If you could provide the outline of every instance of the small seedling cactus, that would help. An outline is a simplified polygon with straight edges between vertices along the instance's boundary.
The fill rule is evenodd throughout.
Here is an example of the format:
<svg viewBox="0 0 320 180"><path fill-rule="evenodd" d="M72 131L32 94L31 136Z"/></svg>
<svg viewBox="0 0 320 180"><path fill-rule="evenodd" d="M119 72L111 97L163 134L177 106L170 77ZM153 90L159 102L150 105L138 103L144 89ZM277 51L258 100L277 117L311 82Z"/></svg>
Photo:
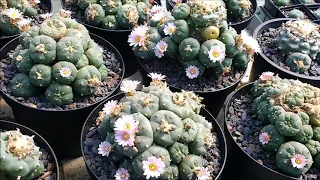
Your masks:
<svg viewBox="0 0 320 180"><path fill-rule="evenodd" d="M260 50L258 43L244 31L239 35L232 27L228 27L227 20L227 14L224 2L220 1L193 0L186 3L177 3L170 14L167 10L161 9L152 15L149 24L141 25L134 28L128 38L129 45L133 47L134 54L141 59L148 60L159 58L170 58L178 60L184 68L187 76L190 79L198 78L206 71L210 72L210 76L215 76L226 75L235 70L242 70L246 68L249 61L253 59L254 53Z"/></svg>
<svg viewBox="0 0 320 180"><path fill-rule="evenodd" d="M292 176L298 177L307 172L314 162L319 165L320 141L320 89L296 80L282 79L270 72L264 72L260 77L253 85L251 92L254 98L251 111L253 115L253 117L267 124L260 132L259 139L263 148L269 151L275 151L276 153L277 166L285 173Z"/></svg>
<svg viewBox="0 0 320 180"><path fill-rule="evenodd" d="M319 63L320 61L318 57L320 57L320 33L319 28L320 26L313 23L308 20L303 20L297 19L299 20L288 21L285 23L277 30L275 40L276 45L280 53L287 58L285 64L289 67L291 71L303 73L309 69L312 61L318 62Z"/></svg>
<svg viewBox="0 0 320 180"><path fill-rule="evenodd" d="M253 14L250 14L250 11L251 10L253 6L250 0L226 0L226 6L228 10L228 18L234 20L249 18L249 16Z"/></svg>
<svg viewBox="0 0 320 180"><path fill-rule="evenodd" d="M289 17L287 18L294 18L305 19L305 15L301 10L297 9L294 9L289 11L287 16Z"/></svg>
<svg viewBox="0 0 320 180"><path fill-rule="evenodd" d="M60 106L73 104L74 92L82 96L92 95L96 92L108 75L108 70L104 64L102 48L90 38L87 30L80 24L70 18L70 11L61 10L60 13L53 17L49 14L43 16L44 22L38 27L30 27L28 23L23 26L23 31L19 38L20 45L16 48L15 52L12 56L12 61L16 66L20 73L11 80L11 90L14 96L28 98L37 95L44 87L46 98L54 105Z"/></svg>
<svg viewBox="0 0 320 180"><path fill-rule="evenodd" d="M154 73L149 73L152 80L149 87L142 87L141 91L134 90L140 82L128 80L123 82L121 88L126 94L120 101L112 100L107 102L96 120L100 134L105 141L101 142L98 149L99 153L104 156L118 168L111 176L121 179L137 179L141 180L146 179L201 179L205 180L214 177L213 172L215 168L205 156L216 142L212 139L212 124L199 114L201 107L201 98L197 96L192 92L171 92L164 81L165 76Z"/></svg>
<svg viewBox="0 0 320 180"><path fill-rule="evenodd" d="M0 133L0 162L1 164L0 169L1 173L1 177L11 179L37 179L43 174L44 170L44 165L40 158L41 154L40 148L34 144L33 136L23 135L18 128L17 130L8 131Z"/></svg>

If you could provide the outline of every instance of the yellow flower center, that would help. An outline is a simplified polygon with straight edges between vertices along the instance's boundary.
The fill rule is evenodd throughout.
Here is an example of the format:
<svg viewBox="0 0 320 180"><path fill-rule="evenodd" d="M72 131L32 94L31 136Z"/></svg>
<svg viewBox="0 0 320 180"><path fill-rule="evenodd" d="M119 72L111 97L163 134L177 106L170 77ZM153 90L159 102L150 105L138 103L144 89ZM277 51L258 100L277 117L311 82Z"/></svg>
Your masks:
<svg viewBox="0 0 320 180"><path fill-rule="evenodd" d="M152 162L149 166L149 169L152 171L156 171L157 169L157 165L153 163Z"/></svg>
<svg viewBox="0 0 320 180"><path fill-rule="evenodd" d="M161 45L160 47L163 51L165 49L165 45Z"/></svg>
<svg viewBox="0 0 320 180"><path fill-rule="evenodd" d="M122 177L123 179L127 177L126 173L122 173L121 175L121 179Z"/></svg>
<svg viewBox="0 0 320 180"><path fill-rule="evenodd" d="M131 128L130 124L126 124L125 127L125 129L129 130Z"/></svg>
<svg viewBox="0 0 320 180"><path fill-rule="evenodd" d="M130 134L126 133L123 134L123 139L128 140L129 140L130 136Z"/></svg>
<svg viewBox="0 0 320 180"><path fill-rule="evenodd" d="M138 43L140 42L141 38L140 36L136 36L135 38L135 42Z"/></svg>
<svg viewBox="0 0 320 180"><path fill-rule="evenodd" d="M106 152L109 152L110 151L110 147L107 146L104 148Z"/></svg>
<svg viewBox="0 0 320 180"><path fill-rule="evenodd" d="M205 175L205 172L204 171L200 171L199 174L200 177Z"/></svg>
<svg viewBox="0 0 320 180"><path fill-rule="evenodd" d="M171 33L175 32L175 28L174 27L170 27L169 30L170 34Z"/></svg>
<svg viewBox="0 0 320 180"><path fill-rule="evenodd" d="M221 54L217 51L213 51L212 54L214 57L219 57L220 55Z"/></svg>
<svg viewBox="0 0 320 180"><path fill-rule="evenodd" d="M269 135L268 137L267 135L263 137L264 141L268 141L266 142L270 141Z"/></svg>
<svg viewBox="0 0 320 180"><path fill-rule="evenodd" d="M190 72L190 74L195 74L196 72L196 70L195 69L191 69Z"/></svg>
<svg viewBox="0 0 320 180"><path fill-rule="evenodd" d="M64 75L68 75L69 74L69 70L68 69L64 69L63 72Z"/></svg>
<svg viewBox="0 0 320 180"><path fill-rule="evenodd" d="M300 158L296 158L295 161L297 164L302 164L302 159Z"/></svg>

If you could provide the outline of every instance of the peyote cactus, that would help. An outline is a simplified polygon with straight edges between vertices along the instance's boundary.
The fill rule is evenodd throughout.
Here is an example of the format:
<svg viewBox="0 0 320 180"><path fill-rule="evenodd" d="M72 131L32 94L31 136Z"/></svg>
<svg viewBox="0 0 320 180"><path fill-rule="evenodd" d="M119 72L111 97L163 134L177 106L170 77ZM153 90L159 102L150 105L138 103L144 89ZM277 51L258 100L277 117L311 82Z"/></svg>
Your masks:
<svg viewBox="0 0 320 180"><path fill-rule="evenodd" d="M252 9L252 4L250 0L225 0L228 14L228 18L234 20L242 19L247 18L251 15L250 13L251 7Z"/></svg>
<svg viewBox="0 0 320 180"><path fill-rule="evenodd" d="M212 124L199 114L201 107L201 98L197 96L192 92L171 92L163 81L165 77L160 74L150 73L152 80L149 87L142 87L141 91L134 90L140 82L128 80L123 82L121 88L126 94L119 102L114 100L108 101L100 113L96 120L100 134L103 140L99 146L98 153L105 157L119 169L115 172L111 173L111 178L125 177L129 179L137 180L150 179L206 179L214 177L213 171L216 167L212 167L211 159L207 159L205 154L208 154L215 143L212 132Z"/></svg>
<svg viewBox="0 0 320 180"><path fill-rule="evenodd" d="M297 9L292 9L294 10L289 11L287 16L289 17L287 18L294 18L305 19L305 15L301 10Z"/></svg>
<svg viewBox="0 0 320 180"><path fill-rule="evenodd" d="M23 135L18 128L17 130L8 131L0 133L0 152L1 156L0 161L1 165L0 167L1 177L4 177L6 179L37 179L43 174L44 170L44 164L40 159L41 153L40 148L34 144L33 136Z"/></svg>
<svg viewBox="0 0 320 180"><path fill-rule="evenodd" d="M268 124L260 131L259 140L263 148L269 151L276 151L277 166L285 173L292 176L298 177L302 174L308 171L312 164L314 158L319 158L314 162L319 161L320 144L319 140L320 140L320 89L296 80L282 79L270 72L264 72L260 77L253 85L251 92L255 98L252 105L251 110L253 117Z"/></svg>
<svg viewBox="0 0 320 180"><path fill-rule="evenodd" d="M217 78L222 75L226 75L236 70L242 70L246 68L249 61L253 59L254 53L260 50L258 43L244 31L239 35L232 27L228 27L227 20L227 14L224 2L222 0L216 1L194 0L185 3L177 2L170 14L167 10L160 9L155 13L151 15L150 21L148 25L141 25L134 28L128 38L129 45L133 47L134 54L138 57L145 60L149 60L157 58L168 58L177 59L185 70L186 76L190 79L198 78L203 74L209 75ZM157 32L154 32L155 28L157 28Z"/></svg>
<svg viewBox="0 0 320 180"><path fill-rule="evenodd" d="M47 99L52 105L62 106L72 104L74 96L78 95L83 96L92 95L97 92L99 88L108 76L108 70L105 64L103 52L100 46L91 39L87 30L80 24L71 19L69 11L62 10L52 18L48 14L43 24L38 27L25 26L19 38L20 45L15 49L15 53L12 56L12 63L15 64L20 73L11 81L11 90L14 96L27 98L38 95L39 92L44 92ZM46 91L41 91L44 87Z"/></svg>
<svg viewBox="0 0 320 180"><path fill-rule="evenodd" d="M277 47L279 51L283 56L287 57L285 64L289 67L291 71L303 73L310 68L311 61L318 61L317 57L320 51L320 35L319 26L313 23L308 20L301 20L297 19L299 20L294 20L288 21L281 26L276 32L277 34L275 38L275 42Z"/></svg>

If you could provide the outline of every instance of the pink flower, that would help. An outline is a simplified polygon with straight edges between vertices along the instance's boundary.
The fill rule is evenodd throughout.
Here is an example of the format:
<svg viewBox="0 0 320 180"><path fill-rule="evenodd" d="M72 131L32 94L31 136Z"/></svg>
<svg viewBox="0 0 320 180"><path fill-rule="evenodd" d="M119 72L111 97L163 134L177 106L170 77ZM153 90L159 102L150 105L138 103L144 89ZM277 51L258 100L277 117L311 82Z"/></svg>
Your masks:
<svg viewBox="0 0 320 180"><path fill-rule="evenodd" d="M300 169L302 168L306 165L306 161L305 156L304 156L300 154L294 154L292 158L291 157L291 162L292 166L298 168L296 169Z"/></svg>
<svg viewBox="0 0 320 180"><path fill-rule="evenodd" d="M129 171L123 168L119 168L116 172L115 176L116 180L129 180L130 178L130 174L127 172Z"/></svg>
<svg viewBox="0 0 320 180"><path fill-rule="evenodd" d="M112 150L112 146L108 141L104 141L100 143L99 146L98 150L98 154L101 154L102 156L106 156L108 157L111 150Z"/></svg>
<svg viewBox="0 0 320 180"><path fill-rule="evenodd" d="M120 118L118 118L114 125L115 126L114 131L130 131L134 133L135 132L138 130L139 121L135 120L133 116L131 115L124 115Z"/></svg>
<svg viewBox="0 0 320 180"><path fill-rule="evenodd" d="M259 136L259 140L264 146L264 144L268 144L271 139L270 135L268 133L264 132L262 132Z"/></svg>
<svg viewBox="0 0 320 180"><path fill-rule="evenodd" d="M116 131L115 134L115 140L119 145L124 147L129 146L131 147L134 146L135 137L134 132L127 130L124 130L120 131Z"/></svg>
<svg viewBox="0 0 320 180"><path fill-rule="evenodd" d="M261 79L263 81L267 81L272 80L272 78L274 75L274 73L272 72L264 72L260 75L259 79Z"/></svg>
<svg viewBox="0 0 320 180"><path fill-rule="evenodd" d="M197 176L198 180L208 180L210 177L210 173L207 167L206 168L202 167L201 166L198 172L197 171Z"/></svg>
<svg viewBox="0 0 320 180"><path fill-rule="evenodd" d="M163 162L161 158L158 158L154 156L150 157L148 157L148 160L146 160L142 161L144 174L146 177L146 179L149 179L150 177L154 177L158 178L164 171L165 165L164 160Z"/></svg>

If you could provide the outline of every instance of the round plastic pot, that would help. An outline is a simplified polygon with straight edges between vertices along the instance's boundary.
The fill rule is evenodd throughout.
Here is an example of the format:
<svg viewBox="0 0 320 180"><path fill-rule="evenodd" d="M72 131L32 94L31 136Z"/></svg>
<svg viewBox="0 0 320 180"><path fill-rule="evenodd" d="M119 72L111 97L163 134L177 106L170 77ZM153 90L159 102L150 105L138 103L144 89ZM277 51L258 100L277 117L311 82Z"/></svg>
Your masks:
<svg viewBox="0 0 320 180"><path fill-rule="evenodd" d="M33 139L37 146L43 149L48 152L48 153L51 157L52 161L53 164L54 162L54 171L56 175L56 180L59 180L59 165L55 154L53 150L49 144L43 137L33 130L27 127L20 124L8 121L2 120L0 120L0 128L7 131L19 129L21 133L30 136L34 136L34 138Z"/></svg>
<svg viewBox="0 0 320 180"><path fill-rule="evenodd" d="M51 145L55 151L57 156L59 159L64 158L76 157L81 156L81 151L79 141L79 134L85 120L92 110L102 101L108 97L117 93L124 75L125 68L122 57L118 51L114 46L104 39L94 34L90 34L91 38L98 44L108 48L108 50L114 52L120 64L120 68L122 69L121 79L117 87L110 94L99 101L86 107L67 110L49 110L43 109L33 108L21 103L11 96L1 91L0 92L3 98L6 102L12 108L16 121L21 124L25 125L33 129L43 136ZM19 43L18 38L15 38L3 47L0 51L0 58L3 59L9 51L15 48Z"/></svg>
<svg viewBox="0 0 320 180"><path fill-rule="evenodd" d="M255 54L254 63L253 61L253 66L250 78L252 80L258 79L258 76L263 72L268 71L275 72L273 73L280 75L278 76L282 78L293 79L298 79L303 82L306 83L310 84L317 87L320 87L320 77L312 76L308 76L301 74L296 73L285 69L281 67L275 63L270 59L262 52L258 52L260 53ZM291 20L295 20L296 19L286 18L280 18L278 19L273 19L265 22L259 25L256 29L253 34L253 36L255 39L264 31L269 29L270 28L277 28L287 21ZM320 22L317 23L320 24Z"/></svg>
<svg viewBox="0 0 320 180"><path fill-rule="evenodd" d="M19 35L20 34L15 34L17 35L13 35L0 37L0 48L1 48L10 41ZM41 0L40 4L40 8L41 7L44 9L49 9L50 12L52 12L52 8L53 10L51 0Z"/></svg>
<svg viewBox="0 0 320 180"><path fill-rule="evenodd" d="M215 91L192 91L195 93L200 96L204 98L203 103L204 104L206 109L207 109L216 119L225 101L227 96L233 91L234 91L242 79L245 75L247 70L248 70L248 66L246 70L243 74L235 83L228 87L223 88ZM152 81L151 80L147 75L153 72L149 72L146 68L142 62L143 60L139 58L136 57L139 65L139 70L142 76L142 81L144 85L148 85ZM182 89L168 84L169 87L171 91L176 92L181 92ZM222 123L219 122L221 125Z"/></svg>
<svg viewBox="0 0 320 180"><path fill-rule="evenodd" d="M125 95L124 93L119 93L105 100L101 103L91 112L83 126L81 134L81 142L80 140L81 145L82 155L86 164L86 166L88 173L92 180L97 180L99 179L92 169L90 167L86 162L86 156L84 152L84 143L86 139L86 136L92 126L95 122L97 116L104 106L107 101L114 100L120 101ZM219 147L221 159L221 168L219 173L215 178L216 180L220 180L224 179L222 176L222 172L223 172L226 161L227 155L227 151L226 140L222 130L220 126L216 120L206 109L202 108L200 114L201 115L205 117L209 122L211 122L215 132L217 133L217 138L219 139L219 143L220 149Z"/></svg>
<svg viewBox="0 0 320 180"><path fill-rule="evenodd" d="M297 179L283 174L273 170L267 167L262 165L249 155L236 143L231 134L231 133L227 127L227 116L228 110L234 100L237 99L249 92L253 84L253 82L242 87L236 91L234 93L229 99L226 105L224 118L225 120L225 124L224 129L227 141L228 151L228 157L225 169L227 173L226 172L227 179L245 179L250 180L248 179L257 180L297 180Z"/></svg>

